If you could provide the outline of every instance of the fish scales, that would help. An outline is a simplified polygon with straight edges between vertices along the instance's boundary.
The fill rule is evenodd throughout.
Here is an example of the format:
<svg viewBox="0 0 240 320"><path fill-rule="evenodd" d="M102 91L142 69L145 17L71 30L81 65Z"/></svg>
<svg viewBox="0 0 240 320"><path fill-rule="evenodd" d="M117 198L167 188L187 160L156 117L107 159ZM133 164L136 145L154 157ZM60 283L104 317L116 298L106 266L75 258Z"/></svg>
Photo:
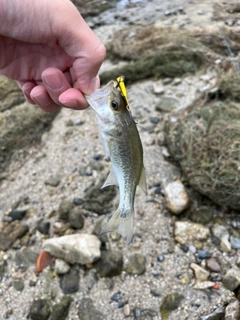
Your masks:
<svg viewBox="0 0 240 320"><path fill-rule="evenodd" d="M132 240L134 224L134 201L136 189L138 184L146 193L146 180L145 171L143 163L143 149L136 125L132 118L130 110L118 87L118 83L114 81L110 81L104 88L96 90L92 95L86 97L87 101L94 110L96 118L103 141L106 157L110 158L112 165L111 171L103 187L115 184L119 186L120 196L119 206L108 222L102 233L116 231L124 237L129 244Z"/></svg>

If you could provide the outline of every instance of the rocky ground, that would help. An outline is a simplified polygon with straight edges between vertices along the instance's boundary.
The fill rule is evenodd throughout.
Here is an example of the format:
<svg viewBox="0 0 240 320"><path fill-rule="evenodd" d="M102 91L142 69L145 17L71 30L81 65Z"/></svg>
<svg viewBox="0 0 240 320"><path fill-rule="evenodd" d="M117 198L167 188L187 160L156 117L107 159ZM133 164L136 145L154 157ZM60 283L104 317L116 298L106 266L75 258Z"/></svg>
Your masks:
<svg viewBox="0 0 240 320"><path fill-rule="evenodd" d="M27 146L22 142L20 150L11 142L14 153L7 163L4 155L1 159L3 168L0 177L0 215L1 221L0 244L0 319L69 319L93 320L148 319L215 320L220 319L239 320L240 253L240 222L238 213L214 204L210 200L194 191L169 153L164 129L166 118L176 122L176 115L190 105L201 95L216 87L220 69L229 65L228 55L222 55L220 40L217 52L209 50L206 61L194 72L183 71L178 68L179 75L159 77L154 74L147 79L132 83L129 87L129 95L134 117L138 119L138 127L143 144L148 187L147 197L138 189L135 201L135 234L132 244L128 245L115 233L99 237L99 231L117 205L119 199L118 190L113 187L99 190L109 171L110 163L105 160L100 136L91 108L80 112L64 109L54 117L42 120L39 115L35 115L44 126L38 126L39 134L37 138L27 139ZM228 28L238 28L238 7L224 3L218 4L221 10L216 11L213 3L208 1L153 1L120 1L114 4L104 1L98 1L99 7L86 7L84 13L86 20L105 44L110 47L119 32L128 28L126 41L136 40L139 28L146 29L150 24L160 32L165 28L173 27L182 32L196 28L204 34L206 27L226 24ZM18 98L13 88L14 96L10 101L10 107L0 103L0 128L13 111L12 106L20 103L20 111L29 107ZM126 57L118 60L112 44L112 51L115 55L114 62L106 58L101 71L103 75L117 67L124 67L130 61ZM38 255L43 249L51 253L52 264L39 273L35 266ZM136 46L131 50L131 60L145 59L143 46ZM148 48L148 54L162 42L155 34L155 41ZM144 35L144 43L152 37ZM217 22L212 20L218 11ZM168 72L175 70L172 63ZM206 52L201 46L198 52ZM84 4L77 0L78 7ZM213 39L221 38L217 33ZM8 145L1 149L3 154ZM52 122L50 130L45 129ZM127 50L124 46L122 54Z"/></svg>

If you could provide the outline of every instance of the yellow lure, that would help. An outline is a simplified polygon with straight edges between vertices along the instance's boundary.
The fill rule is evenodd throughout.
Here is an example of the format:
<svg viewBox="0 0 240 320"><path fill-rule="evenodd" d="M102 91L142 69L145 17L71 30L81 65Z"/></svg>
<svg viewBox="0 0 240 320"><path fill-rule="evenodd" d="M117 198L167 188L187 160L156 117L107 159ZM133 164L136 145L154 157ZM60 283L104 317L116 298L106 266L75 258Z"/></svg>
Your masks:
<svg viewBox="0 0 240 320"><path fill-rule="evenodd" d="M116 79L116 80L120 89L122 95L126 103L126 107L129 112L130 110L130 106L127 95L127 91L124 81L125 80L124 76L121 76Z"/></svg>

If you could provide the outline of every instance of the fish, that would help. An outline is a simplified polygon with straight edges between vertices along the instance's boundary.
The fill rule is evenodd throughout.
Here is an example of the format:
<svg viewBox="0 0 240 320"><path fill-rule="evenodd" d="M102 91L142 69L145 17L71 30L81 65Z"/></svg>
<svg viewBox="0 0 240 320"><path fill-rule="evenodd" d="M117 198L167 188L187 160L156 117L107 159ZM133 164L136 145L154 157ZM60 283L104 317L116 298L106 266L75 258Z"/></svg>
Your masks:
<svg viewBox="0 0 240 320"><path fill-rule="evenodd" d="M86 100L94 111L99 130L101 134L106 158L111 160L111 170L102 188L112 185L116 185L119 187L120 199L118 207L109 220L101 232L101 234L115 231L125 238L129 245L132 241L134 230L134 202L137 185L147 194L147 190L146 175L143 160L143 148L137 127L132 115L125 85L123 75L115 80L111 80L105 87L97 89L92 95L85 95Z"/></svg>

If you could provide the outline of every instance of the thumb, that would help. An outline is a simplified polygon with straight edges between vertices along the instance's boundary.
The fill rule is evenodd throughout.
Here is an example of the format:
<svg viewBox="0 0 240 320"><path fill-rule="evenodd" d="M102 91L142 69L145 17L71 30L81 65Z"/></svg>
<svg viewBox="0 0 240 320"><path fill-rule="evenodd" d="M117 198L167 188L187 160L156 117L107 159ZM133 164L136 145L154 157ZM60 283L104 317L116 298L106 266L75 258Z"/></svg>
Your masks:
<svg viewBox="0 0 240 320"><path fill-rule="evenodd" d="M68 1L68 8L69 10L68 15L63 15L69 19L71 15L71 19L74 23L69 24L69 21L61 24L68 27L61 30L61 34L58 35L60 45L70 57L74 58L73 67L72 65L71 72L72 78L75 84L74 87L86 94L92 93L99 85L98 71L105 57L106 51L105 47L90 28L72 3Z"/></svg>

